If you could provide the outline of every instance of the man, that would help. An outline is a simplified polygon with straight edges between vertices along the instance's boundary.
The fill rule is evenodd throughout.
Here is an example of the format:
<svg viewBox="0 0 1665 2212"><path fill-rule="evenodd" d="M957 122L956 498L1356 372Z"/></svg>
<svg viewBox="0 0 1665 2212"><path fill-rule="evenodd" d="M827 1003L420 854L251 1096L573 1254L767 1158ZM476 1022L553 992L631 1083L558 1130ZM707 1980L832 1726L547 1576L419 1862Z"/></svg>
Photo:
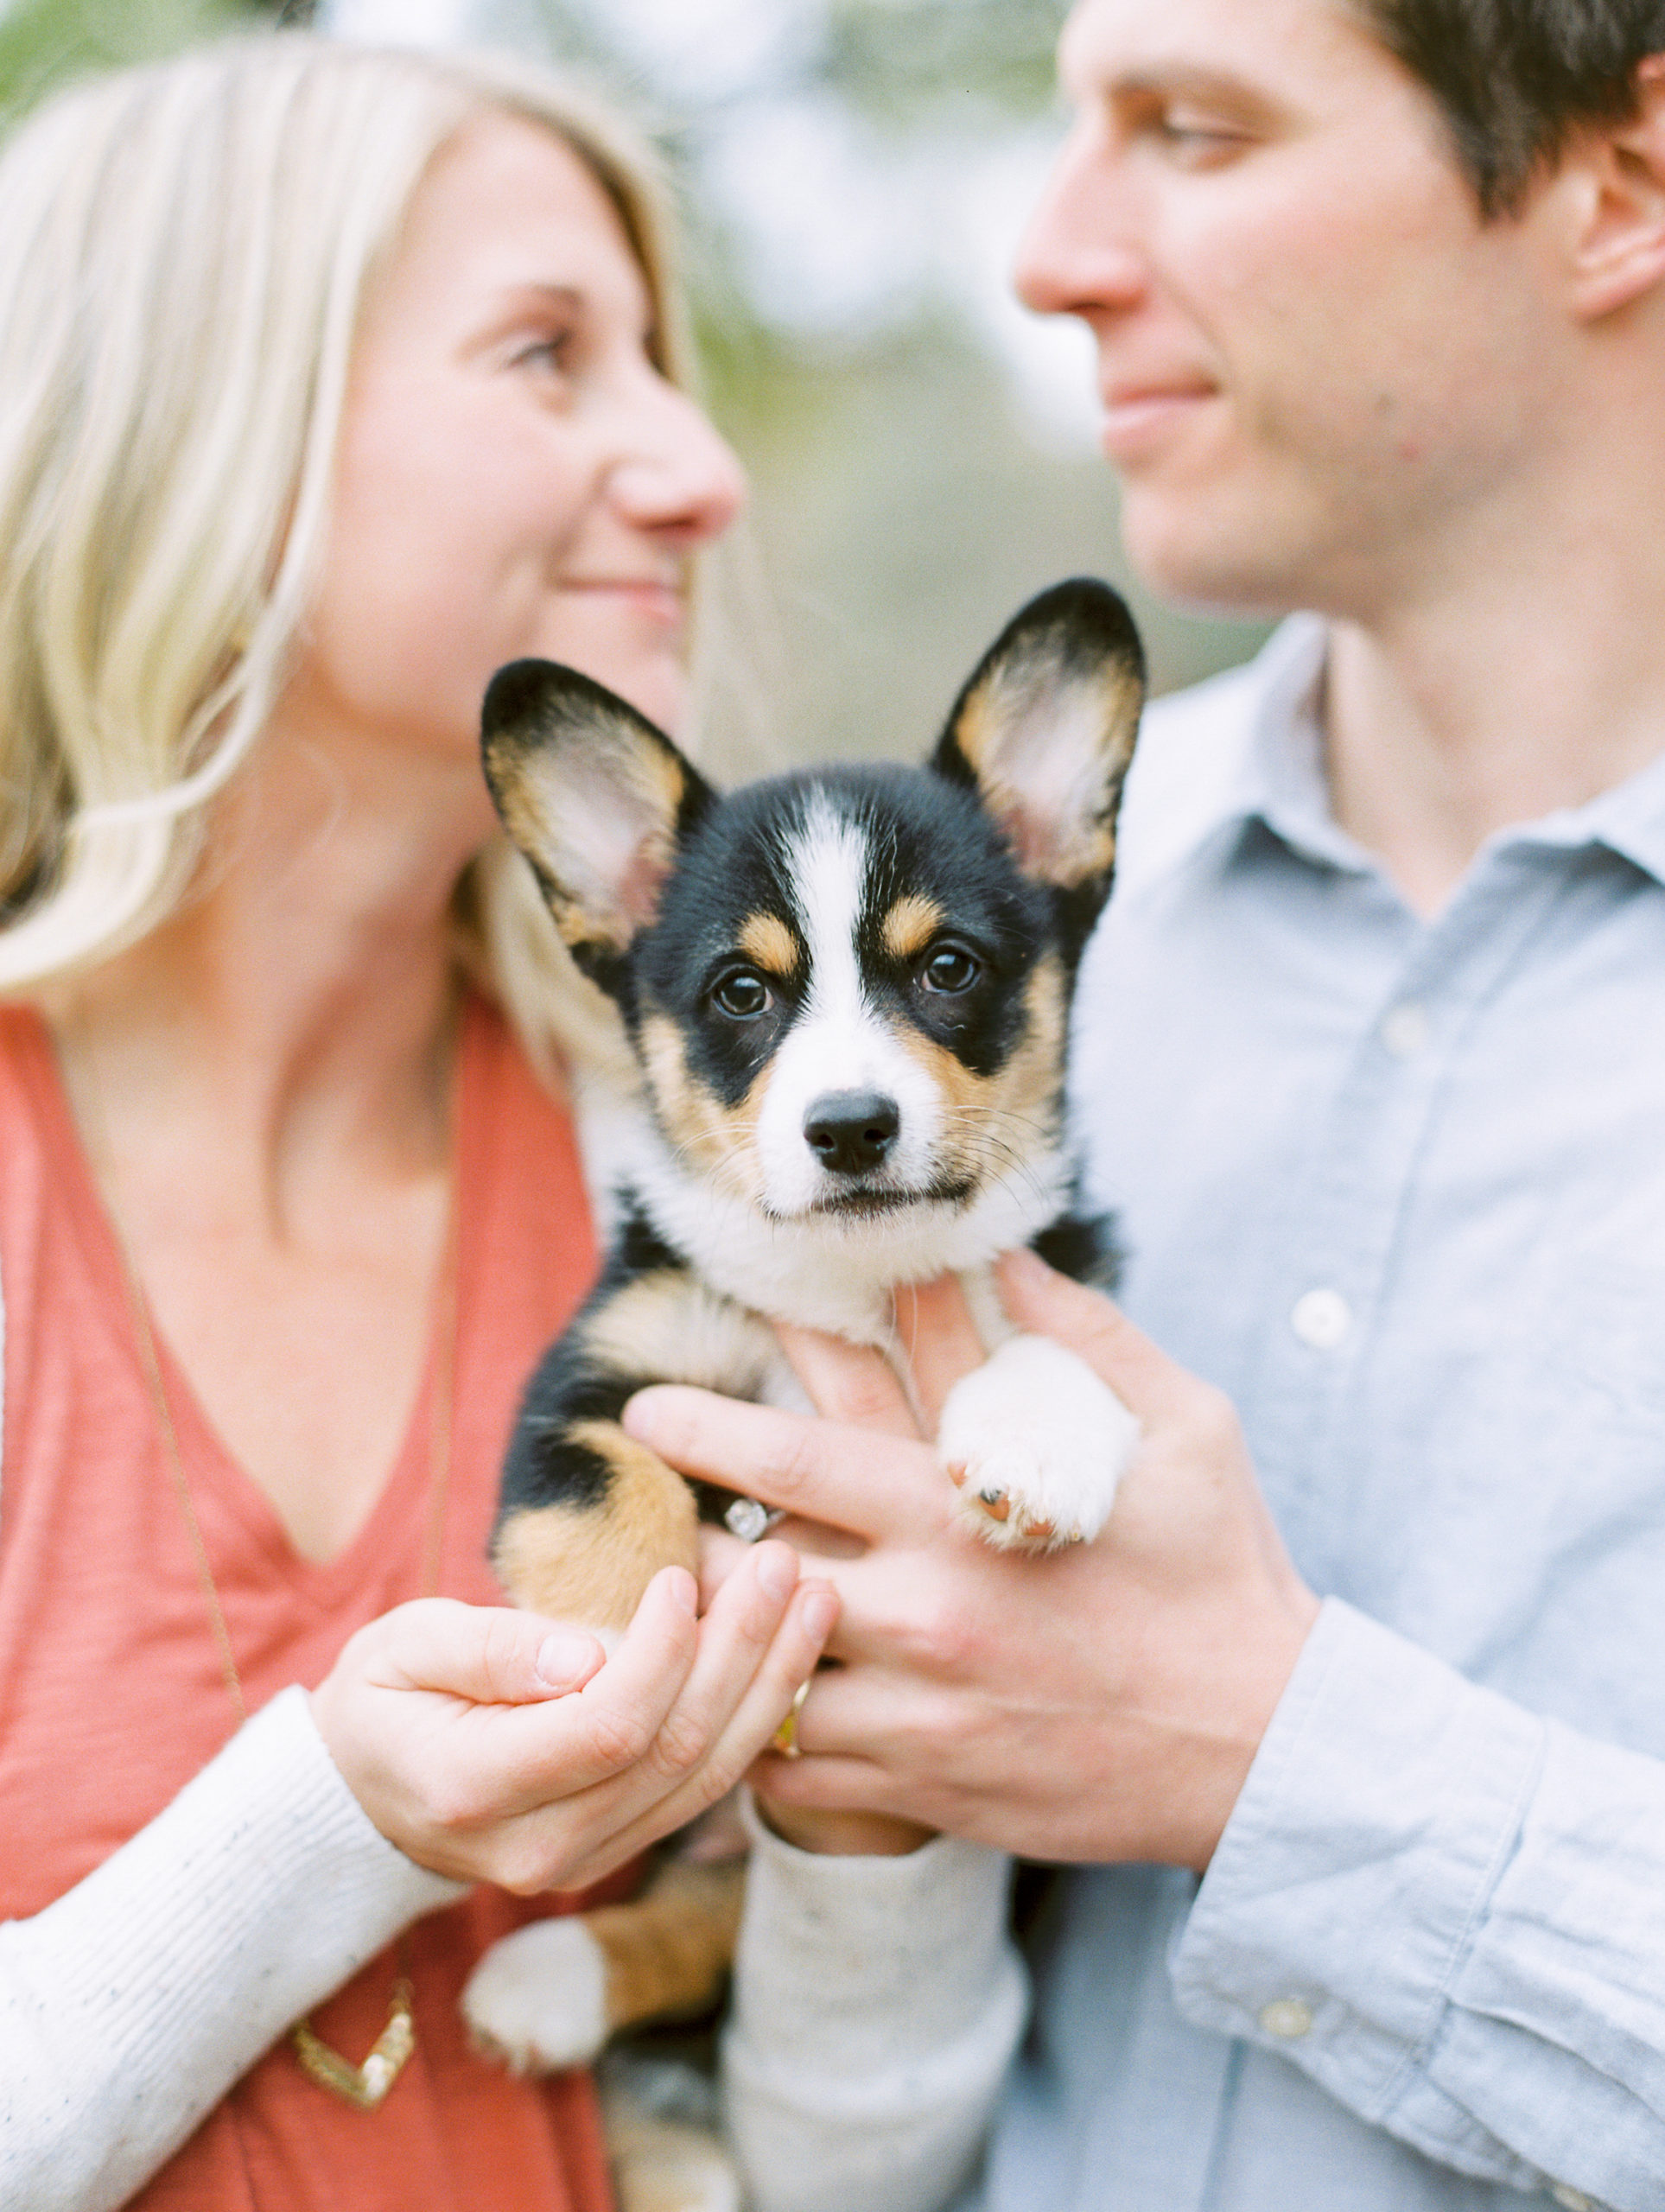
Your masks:
<svg viewBox="0 0 1665 2212"><path fill-rule="evenodd" d="M1037 1951L1037 2024L1000 2114L978 2202L994 2212L1363 2212L1513 2204L1521 2190L1637 2212L1665 2207L1665 5L1623 0L1081 0L1060 48L1076 123L1021 258L1024 296L1090 325L1131 555L1160 588L1234 609L1307 610L1252 668L1153 710L1128 798L1118 893L1083 976L1077 1095L1097 1192L1122 1213L1132 1326L1030 1264L1007 1274L1014 1315L1079 1346L1141 1416L1147 1441L1101 1541L1045 1563L986 1555L948 1530L930 1458L875 1364L823 1344L798 1348L821 1405L866 1434L670 1392L639 1402L632 1423L673 1459L866 1539L864 1555L829 1564L845 1611L799 1725L800 1761L769 1763L778 1802L869 1807L1077 1866ZM912 1332L924 1404L973 1352L950 1292L924 1294Z"/></svg>

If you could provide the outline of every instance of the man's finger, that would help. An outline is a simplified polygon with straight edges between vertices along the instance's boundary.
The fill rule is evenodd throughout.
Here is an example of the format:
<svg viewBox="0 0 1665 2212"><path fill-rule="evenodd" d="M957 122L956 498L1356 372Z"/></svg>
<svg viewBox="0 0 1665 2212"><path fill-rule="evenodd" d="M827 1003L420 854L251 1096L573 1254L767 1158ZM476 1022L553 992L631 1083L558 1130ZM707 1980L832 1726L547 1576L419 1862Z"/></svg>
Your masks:
<svg viewBox="0 0 1665 2212"><path fill-rule="evenodd" d="M853 1345L818 1332L777 1323L775 1331L788 1360L817 1412L825 1419L908 1438L917 1438L920 1429L901 1382L884 1356L875 1349Z"/></svg>
<svg viewBox="0 0 1665 2212"><path fill-rule="evenodd" d="M681 1385L654 1385L630 1399L621 1418L626 1431L683 1473L757 1497L766 1503L872 1541L880 1535L937 1526L941 1519L941 1478L928 1446L740 1402Z"/></svg>
<svg viewBox="0 0 1665 2212"><path fill-rule="evenodd" d="M947 1395L956 1382L982 1364L988 1355L957 1278L947 1275L931 1284L901 1287L895 1294L896 1325L907 1357L915 1393L928 1434L935 1435Z"/></svg>
<svg viewBox="0 0 1665 2212"><path fill-rule="evenodd" d="M887 1769L866 1756L805 1754L796 1759L785 1758L766 1749L753 1763L747 1776L761 1796L806 1810L892 1813L899 1811L894 1778Z"/></svg>
<svg viewBox="0 0 1665 2212"><path fill-rule="evenodd" d="M1007 1253L996 1264L997 1281L1007 1313L1020 1328L1053 1339L1074 1352L1108 1383L1134 1414L1153 1420L1181 1410L1199 1386L1195 1378L1157 1348L1101 1293L1059 1275L1026 1249Z"/></svg>

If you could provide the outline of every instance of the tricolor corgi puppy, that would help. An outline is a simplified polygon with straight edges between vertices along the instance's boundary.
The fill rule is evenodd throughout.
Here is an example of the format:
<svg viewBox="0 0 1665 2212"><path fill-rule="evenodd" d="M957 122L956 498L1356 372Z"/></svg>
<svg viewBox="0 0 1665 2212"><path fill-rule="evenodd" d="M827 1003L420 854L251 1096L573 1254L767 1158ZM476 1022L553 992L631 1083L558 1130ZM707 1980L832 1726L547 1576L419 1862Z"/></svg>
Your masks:
<svg viewBox="0 0 1665 2212"><path fill-rule="evenodd" d="M615 1636L659 1567L696 1563L696 1500L690 1486L619 1427L625 1401L649 1382L690 1382L740 1397L801 1404L769 1324L778 1319L887 1347L894 1287L961 1272L994 1357L950 1395L937 1443L967 1522L992 1543L1044 1548L1094 1536L1106 1519L1135 1425L1109 1391L1071 1353L1004 1325L985 1273L999 1253L1026 1243L1077 1275L1103 1281L1111 1256L1101 1225L1075 1213L1076 1166L1064 1125L1064 1042L1076 965L1112 884L1116 811L1144 699L1143 655L1126 607L1105 585L1077 579L1045 592L1018 613L968 680L927 767L856 765L773 777L720 798L664 734L611 692L567 667L524 660L498 673L483 708L485 773L506 828L530 860L574 959L618 1004L642 1072L640 1097L611 1144L620 1229L598 1287L533 1376L505 1469L493 1556L506 1587L525 1606Z"/></svg>
<svg viewBox="0 0 1665 2212"><path fill-rule="evenodd" d="M1105 1522L1136 1424L1103 1383L1061 1346L1011 1332L987 1276L999 1254L1026 1243L1077 1277L1107 1281L1114 1257L1103 1223L1080 1218L1063 1106L1066 1030L1077 963L1112 885L1116 812L1144 699L1143 656L1126 607L1106 586L1079 579L1049 590L1020 611L971 674L927 766L851 766L782 775L720 797L663 734L610 691L567 667L523 660L495 677L483 708L485 773L505 827L531 862L575 963L616 1001L641 1071L639 1099L619 1106L607 1143L619 1230L598 1287L531 1380L505 1471L493 1559L518 1604L614 1639L660 1567L697 1564L695 1491L619 1425L625 1402L645 1383L681 1380L747 1398L802 1404L770 1324L780 1319L888 1349L895 1287L959 1271L993 1356L950 1395L936 1442L964 1522L989 1543L1039 1550L1093 1537ZM640 1905L532 1927L498 1946L465 1999L475 2033L524 2066L575 2063L626 2021L694 2005L719 1982L739 1905L735 1890L685 1910L676 1890L708 1878L691 1869ZM769 1516L739 1500L729 1525L754 1535ZM664 1982L672 1952L701 1962Z"/></svg>

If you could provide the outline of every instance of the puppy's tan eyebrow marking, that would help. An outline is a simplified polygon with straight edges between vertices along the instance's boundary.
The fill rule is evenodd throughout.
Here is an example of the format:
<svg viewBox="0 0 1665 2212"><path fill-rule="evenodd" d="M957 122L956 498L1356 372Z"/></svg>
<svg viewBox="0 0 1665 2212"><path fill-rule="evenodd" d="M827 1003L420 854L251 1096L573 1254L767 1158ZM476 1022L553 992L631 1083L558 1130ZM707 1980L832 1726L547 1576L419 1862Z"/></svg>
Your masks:
<svg viewBox="0 0 1665 2212"><path fill-rule="evenodd" d="M906 961L922 952L945 920L944 911L936 901L917 893L908 893L898 899L886 914L880 932L885 949L894 957Z"/></svg>
<svg viewBox="0 0 1665 2212"><path fill-rule="evenodd" d="M796 973L802 961L802 950L794 933L778 916L760 911L747 917L737 935L737 947L760 967L777 974L790 976Z"/></svg>

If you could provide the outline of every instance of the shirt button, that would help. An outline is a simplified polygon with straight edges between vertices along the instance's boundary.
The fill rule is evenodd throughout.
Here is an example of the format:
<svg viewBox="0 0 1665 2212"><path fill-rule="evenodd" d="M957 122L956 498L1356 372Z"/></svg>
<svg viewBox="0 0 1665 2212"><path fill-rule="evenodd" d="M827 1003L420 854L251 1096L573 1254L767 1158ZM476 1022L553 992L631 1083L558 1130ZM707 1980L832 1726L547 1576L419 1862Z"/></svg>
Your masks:
<svg viewBox="0 0 1665 2212"><path fill-rule="evenodd" d="M1284 2040L1297 2040L1306 2036L1312 2026L1313 2018L1310 2005L1298 1998L1271 2001L1262 2008L1258 2017L1260 2024L1266 2032Z"/></svg>
<svg viewBox="0 0 1665 2212"><path fill-rule="evenodd" d="M1352 1325L1352 1313L1345 1299L1333 1288L1315 1288L1300 1296L1291 1311L1290 1324L1297 1338L1313 1349L1325 1351L1338 1348L1346 1338Z"/></svg>
<svg viewBox="0 0 1665 2212"><path fill-rule="evenodd" d="M1385 1016L1381 1027L1382 1043L1395 1058L1409 1059L1426 1049L1430 1039L1430 1024L1425 1009L1415 1002L1407 1002L1394 1008Z"/></svg>
<svg viewBox="0 0 1665 2212"><path fill-rule="evenodd" d="M1579 2190L1565 2184L1555 2184L1551 2186L1549 2193L1555 2202L1563 2208L1565 2212L1598 2212L1595 2201Z"/></svg>

